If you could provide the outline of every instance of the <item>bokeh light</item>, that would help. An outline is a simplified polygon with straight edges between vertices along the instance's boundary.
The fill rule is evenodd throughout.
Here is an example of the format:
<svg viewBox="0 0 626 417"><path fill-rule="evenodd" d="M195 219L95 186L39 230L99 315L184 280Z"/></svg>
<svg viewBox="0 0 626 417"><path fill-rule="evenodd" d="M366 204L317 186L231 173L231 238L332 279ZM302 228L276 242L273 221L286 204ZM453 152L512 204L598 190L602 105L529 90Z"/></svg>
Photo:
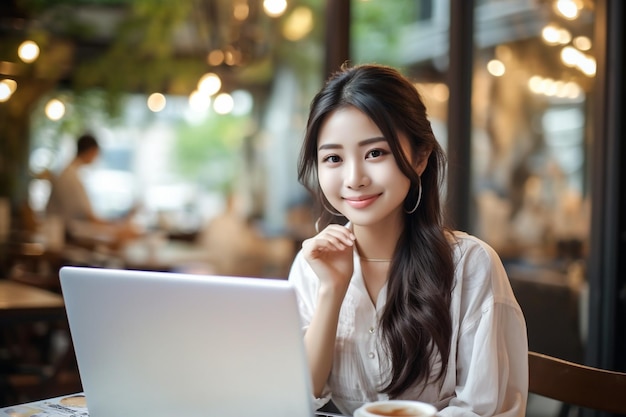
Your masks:
<svg viewBox="0 0 626 417"><path fill-rule="evenodd" d="M18 48L18 55L23 62L27 63L31 63L35 61L38 57L40 52L39 46L34 42L30 40L25 40Z"/></svg>
<svg viewBox="0 0 626 417"><path fill-rule="evenodd" d="M0 102L4 102L10 99L10 98L17 88L17 82L12 79L4 79L0 81Z"/></svg>
<svg viewBox="0 0 626 417"><path fill-rule="evenodd" d="M498 77L502 76L505 74L506 68L504 64L499 60L495 59L488 61L487 68L488 72L492 75Z"/></svg>
<svg viewBox="0 0 626 417"><path fill-rule="evenodd" d="M210 108L211 102L211 96L202 92L198 90L196 90L190 94L189 99L189 105L192 111L200 113L206 111Z"/></svg>
<svg viewBox="0 0 626 417"><path fill-rule="evenodd" d="M287 5L287 0L263 0L263 7L266 14L271 17L278 17L282 15L286 11Z"/></svg>
<svg viewBox="0 0 626 417"><path fill-rule="evenodd" d="M231 95L227 93L221 93L214 98L213 108L216 113L222 115L230 113L234 107L234 101Z"/></svg>
<svg viewBox="0 0 626 417"><path fill-rule="evenodd" d="M217 93L220 89L222 84L221 80L217 74L211 73L205 73L201 78L198 83L198 90L203 93L211 96Z"/></svg>
<svg viewBox="0 0 626 417"><path fill-rule="evenodd" d="M164 95L160 93L154 93L149 96L147 101L147 105L150 110L154 112L159 112L163 110L166 106L167 101Z"/></svg>
<svg viewBox="0 0 626 417"><path fill-rule="evenodd" d="M299 6L293 10L287 19L283 27L283 36L288 40L293 41L297 41L303 38L312 31L314 24L314 20L313 13L310 8L301 6Z"/></svg>
<svg viewBox="0 0 626 417"><path fill-rule="evenodd" d="M65 114L65 106L63 102L57 99L52 99L45 105L45 113L48 118L53 121L57 121L61 119Z"/></svg>

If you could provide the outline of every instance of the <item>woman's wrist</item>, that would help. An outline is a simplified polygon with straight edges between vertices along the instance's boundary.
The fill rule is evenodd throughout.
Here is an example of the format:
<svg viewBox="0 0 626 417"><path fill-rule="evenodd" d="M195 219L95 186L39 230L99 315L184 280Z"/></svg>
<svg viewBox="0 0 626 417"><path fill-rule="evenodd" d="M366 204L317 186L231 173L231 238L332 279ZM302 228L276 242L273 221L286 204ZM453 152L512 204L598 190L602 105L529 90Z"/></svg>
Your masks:
<svg viewBox="0 0 626 417"><path fill-rule="evenodd" d="M341 304L344 298L347 291L347 285L335 283L322 283L319 289L318 294L318 302L325 302L332 301L336 304Z"/></svg>

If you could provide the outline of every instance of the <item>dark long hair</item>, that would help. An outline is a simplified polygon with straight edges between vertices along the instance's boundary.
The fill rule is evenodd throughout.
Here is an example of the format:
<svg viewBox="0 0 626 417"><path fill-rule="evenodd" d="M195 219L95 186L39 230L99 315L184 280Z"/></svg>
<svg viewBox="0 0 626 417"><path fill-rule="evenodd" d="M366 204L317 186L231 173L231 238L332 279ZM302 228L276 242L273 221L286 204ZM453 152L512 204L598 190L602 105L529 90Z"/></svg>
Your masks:
<svg viewBox="0 0 626 417"><path fill-rule="evenodd" d="M449 311L454 271L451 244L447 239L441 207L439 191L442 184L446 158L432 131L421 96L410 81L393 68L377 65L361 65L353 67L345 66L331 77L312 101L298 168L298 180L320 199L324 198L317 179L317 145L320 128L325 119L334 111L345 106L353 106L368 116L379 128L389 144L399 168L411 180L411 186L404 203L405 213L415 206L421 182L422 192L421 203L413 213L405 215L405 227L398 241L389 271L387 302L380 323L385 348L391 359L390 378L380 390L394 398L416 384L442 378L447 367L452 331L451 317ZM409 139L413 160L424 152L430 151L427 167L420 177L402 150L398 136L400 131ZM441 371L434 376L430 364L437 360L437 354L442 362ZM320 221L327 225L332 219L333 215L323 210ZM332 207L325 201L320 201L328 207Z"/></svg>

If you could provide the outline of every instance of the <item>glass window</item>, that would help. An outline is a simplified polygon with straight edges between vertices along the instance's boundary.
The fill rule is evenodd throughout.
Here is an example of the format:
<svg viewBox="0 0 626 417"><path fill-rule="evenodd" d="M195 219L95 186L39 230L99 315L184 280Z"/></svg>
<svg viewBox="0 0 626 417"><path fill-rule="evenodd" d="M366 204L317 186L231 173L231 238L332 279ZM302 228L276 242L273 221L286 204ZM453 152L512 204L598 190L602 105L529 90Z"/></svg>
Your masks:
<svg viewBox="0 0 626 417"><path fill-rule="evenodd" d="M448 98L449 94L446 80L449 40L449 3L445 1L423 0L397 0L391 1L375 0L352 0L351 43L352 62L357 63L379 63L396 67L416 82L417 89L422 95L428 110L430 119L435 135L445 149L447 141L447 132L446 127Z"/></svg>
<svg viewBox="0 0 626 417"><path fill-rule="evenodd" d="M557 5L576 2L548 2L538 9L527 2L484 2L476 8L476 52L473 88L473 187L478 207L477 232L508 257L538 263L576 260L583 256L589 221L585 148L589 129L588 104L595 73L595 61L592 54L592 11L581 7L570 17L563 16Z"/></svg>
<svg viewBox="0 0 626 417"><path fill-rule="evenodd" d="M591 144L591 113L595 71L593 31L593 2L560 0L537 3L525 1L479 1L475 8L475 45L472 102L472 192L476 213L473 232L493 246L503 259L517 297L526 314L530 349L583 363L586 332L586 307L585 261L589 239L590 211L588 179L590 173L588 148Z"/></svg>

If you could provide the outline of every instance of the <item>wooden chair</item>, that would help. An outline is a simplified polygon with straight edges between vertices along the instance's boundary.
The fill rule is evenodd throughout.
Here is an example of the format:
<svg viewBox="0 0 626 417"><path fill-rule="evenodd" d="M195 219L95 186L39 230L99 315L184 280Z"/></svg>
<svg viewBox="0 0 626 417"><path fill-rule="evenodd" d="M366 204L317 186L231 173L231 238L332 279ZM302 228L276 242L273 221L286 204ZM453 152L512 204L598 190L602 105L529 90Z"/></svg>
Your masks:
<svg viewBox="0 0 626 417"><path fill-rule="evenodd" d="M604 412L620 414L626 414L626 373L605 370L575 363L531 351L529 355L529 393L535 394L557 400L567 404Z"/></svg>

